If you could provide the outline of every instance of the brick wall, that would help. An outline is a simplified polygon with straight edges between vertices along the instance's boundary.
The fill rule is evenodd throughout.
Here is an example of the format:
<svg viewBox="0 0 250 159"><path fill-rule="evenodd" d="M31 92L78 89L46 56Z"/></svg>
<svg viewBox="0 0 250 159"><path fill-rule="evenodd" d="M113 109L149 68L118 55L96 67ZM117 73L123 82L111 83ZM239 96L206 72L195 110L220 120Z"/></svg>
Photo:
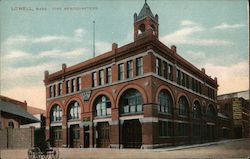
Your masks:
<svg viewBox="0 0 250 159"><path fill-rule="evenodd" d="M25 148L29 148L33 146L34 144L34 128L15 128L13 129L1 129L0 132L0 148L3 149L10 149Z"/></svg>

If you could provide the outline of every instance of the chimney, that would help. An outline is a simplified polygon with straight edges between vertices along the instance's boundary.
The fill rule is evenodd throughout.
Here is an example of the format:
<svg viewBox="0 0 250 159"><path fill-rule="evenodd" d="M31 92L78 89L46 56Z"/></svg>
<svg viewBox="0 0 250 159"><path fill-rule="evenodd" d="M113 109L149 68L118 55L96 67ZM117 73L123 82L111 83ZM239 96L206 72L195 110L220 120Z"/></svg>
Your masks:
<svg viewBox="0 0 250 159"><path fill-rule="evenodd" d="M171 49L175 54L176 52L176 47L177 46L173 45L172 44Z"/></svg>
<svg viewBox="0 0 250 159"><path fill-rule="evenodd" d="M116 52L117 47L118 49L118 44L117 43L113 43L112 46L112 52Z"/></svg>
<svg viewBox="0 0 250 159"><path fill-rule="evenodd" d="M201 68L201 70L205 75L205 68Z"/></svg>
<svg viewBox="0 0 250 159"><path fill-rule="evenodd" d="M214 78L214 79L217 84L217 77Z"/></svg>
<svg viewBox="0 0 250 159"><path fill-rule="evenodd" d="M49 75L49 71L47 70L45 71L44 72L44 79L47 80Z"/></svg>

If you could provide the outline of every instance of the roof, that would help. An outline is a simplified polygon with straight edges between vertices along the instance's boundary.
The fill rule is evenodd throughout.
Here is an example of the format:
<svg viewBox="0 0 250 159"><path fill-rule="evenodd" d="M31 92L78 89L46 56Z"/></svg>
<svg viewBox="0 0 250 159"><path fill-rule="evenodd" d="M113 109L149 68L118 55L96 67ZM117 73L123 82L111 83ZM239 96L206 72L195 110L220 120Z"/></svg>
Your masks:
<svg viewBox="0 0 250 159"><path fill-rule="evenodd" d="M24 110L23 108L18 105L8 102L2 101L0 99L0 111L15 115L16 115L20 117L21 117L21 122L23 123L27 123L38 122L39 120L29 113Z"/></svg>
<svg viewBox="0 0 250 159"><path fill-rule="evenodd" d="M46 111L42 109L37 108L29 106L27 108L27 112L28 112L33 115L38 114L45 114Z"/></svg>
<svg viewBox="0 0 250 159"><path fill-rule="evenodd" d="M156 19L155 18L148 4L146 3L148 2L145 2L143 7L140 12L138 16L138 19L141 19L147 16L151 17L152 19Z"/></svg>

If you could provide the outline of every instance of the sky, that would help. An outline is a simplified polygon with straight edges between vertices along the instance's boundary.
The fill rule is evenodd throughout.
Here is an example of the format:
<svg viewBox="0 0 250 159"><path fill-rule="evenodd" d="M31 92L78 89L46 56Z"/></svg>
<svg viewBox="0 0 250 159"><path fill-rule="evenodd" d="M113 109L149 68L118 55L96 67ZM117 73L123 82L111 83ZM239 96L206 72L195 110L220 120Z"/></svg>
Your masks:
<svg viewBox="0 0 250 159"><path fill-rule="evenodd" d="M95 21L96 54L98 55L110 50L113 42L117 43L118 47L133 42L133 16L136 11L138 15L145 1L143 0L44 0L0 0L0 47L1 52L0 57L0 94L22 101L26 100L28 105L44 109L46 108L45 98L44 71L47 70L52 73L61 69L62 62L70 66L86 60L92 58L93 46L93 21ZM200 69L205 68L207 74L213 78L217 76L219 85L218 94L221 94L245 90L249 89L248 40L248 0L153 0L147 1L153 13L159 15L159 40L168 46L176 45L178 54Z"/></svg>

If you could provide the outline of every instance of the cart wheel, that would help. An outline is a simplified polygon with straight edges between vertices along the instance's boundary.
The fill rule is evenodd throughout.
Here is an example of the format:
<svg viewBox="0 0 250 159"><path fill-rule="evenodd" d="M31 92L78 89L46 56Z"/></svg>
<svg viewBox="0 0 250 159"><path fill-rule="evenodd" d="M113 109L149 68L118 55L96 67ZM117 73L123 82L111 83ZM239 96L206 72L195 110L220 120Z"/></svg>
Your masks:
<svg viewBox="0 0 250 159"><path fill-rule="evenodd" d="M59 157L59 150L57 149L53 149L53 151L51 153L51 158L54 159L58 159Z"/></svg>
<svg viewBox="0 0 250 159"><path fill-rule="evenodd" d="M28 153L27 151L28 155L28 158L31 159L35 159L34 148L28 149Z"/></svg>
<svg viewBox="0 0 250 159"><path fill-rule="evenodd" d="M34 149L35 159L41 159L42 152L41 152L40 148L36 147Z"/></svg>
<svg viewBox="0 0 250 159"><path fill-rule="evenodd" d="M45 151L43 154L43 159L48 159L49 158L49 154Z"/></svg>

